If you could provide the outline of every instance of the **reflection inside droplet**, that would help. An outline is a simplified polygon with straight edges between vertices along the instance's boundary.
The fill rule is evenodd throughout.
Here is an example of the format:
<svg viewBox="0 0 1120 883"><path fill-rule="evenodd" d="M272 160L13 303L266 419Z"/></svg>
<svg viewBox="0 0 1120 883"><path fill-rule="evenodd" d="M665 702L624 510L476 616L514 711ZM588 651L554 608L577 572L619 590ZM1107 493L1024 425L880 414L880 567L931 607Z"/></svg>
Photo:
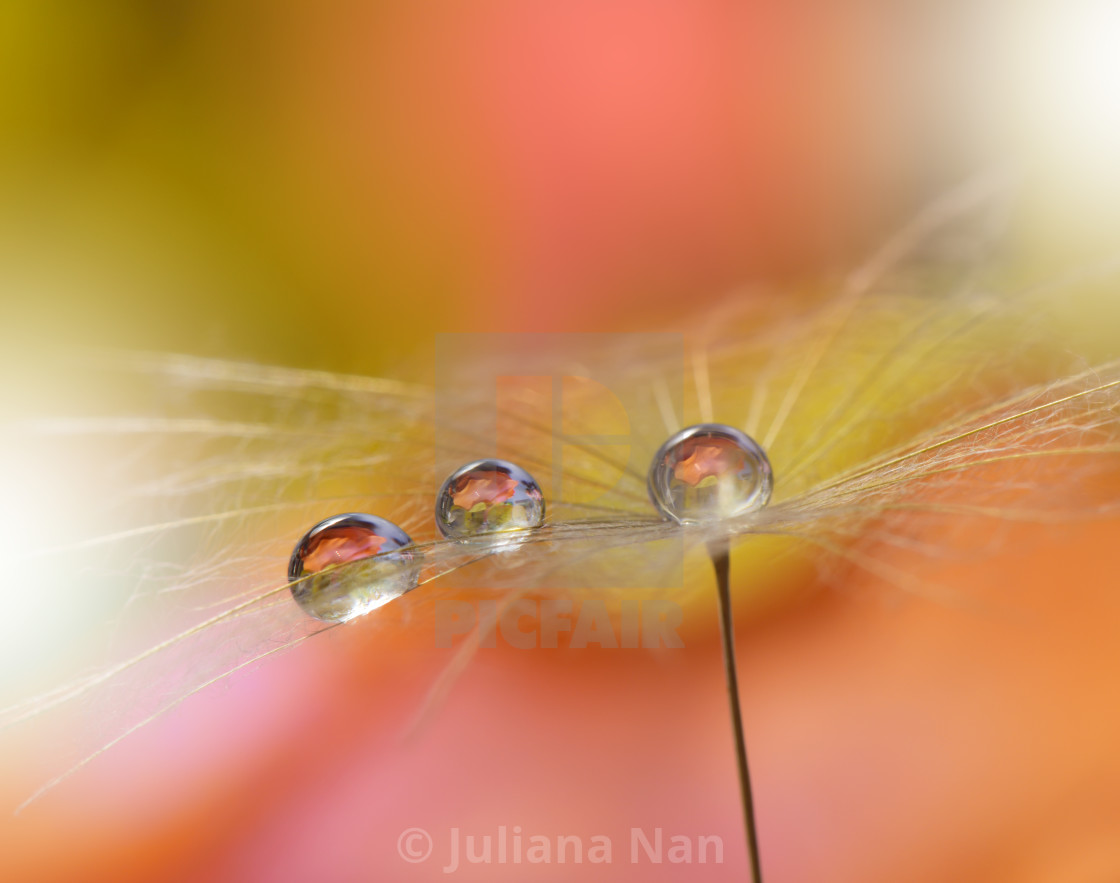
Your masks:
<svg viewBox="0 0 1120 883"><path fill-rule="evenodd" d="M401 528L385 519L361 513L348 513L327 519L313 527L297 544L290 560L288 574L293 597L309 615L324 621L345 621L377 608L417 586L419 562L411 550L395 551L411 544L411 539Z"/></svg>
<svg viewBox="0 0 1120 883"><path fill-rule="evenodd" d="M511 549L519 544L527 537L517 534L540 526L544 521L545 508L543 496L537 483L527 471L508 461L490 459L472 462L455 471L443 484L437 496L436 513L437 527L445 537L464 540L477 540Z"/></svg>
<svg viewBox="0 0 1120 883"><path fill-rule="evenodd" d="M711 522L735 517L766 505L772 492L773 478L770 463L763 448L745 433L723 424L701 424L679 431L663 444L653 459L648 478L648 488L652 501L662 514L681 523Z"/></svg>

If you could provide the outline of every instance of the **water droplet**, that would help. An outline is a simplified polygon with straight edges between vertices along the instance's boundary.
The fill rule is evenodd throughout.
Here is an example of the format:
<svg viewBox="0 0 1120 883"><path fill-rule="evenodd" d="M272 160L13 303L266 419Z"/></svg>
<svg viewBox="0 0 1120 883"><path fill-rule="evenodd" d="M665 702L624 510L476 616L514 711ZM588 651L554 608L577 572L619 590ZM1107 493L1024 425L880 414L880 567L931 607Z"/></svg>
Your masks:
<svg viewBox="0 0 1120 883"><path fill-rule="evenodd" d="M767 505L772 491L773 477L770 462L763 448L751 437L732 427L720 424L699 424L685 429L671 436L658 451L652 462L648 478L648 488L653 503L662 514L680 523L704 523L732 518Z"/></svg>
<svg viewBox="0 0 1120 883"><path fill-rule="evenodd" d="M349 513L331 517L314 526L296 545L289 563L288 577L293 597L309 615L324 621L344 621L373 610L416 587L418 580L419 562L412 551L393 552L411 544L411 539L401 528L386 519L362 513ZM339 565L359 561L363 562L342 569Z"/></svg>
<svg viewBox="0 0 1120 883"><path fill-rule="evenodd" d="M472 462L455 471L442 485L436 501L436 522L439 530L446 537L457 539L483 539L490 544L499 544L504 548L514 548L526 539L524 533L518 538L517 533L538 527L543 523L545 512L544 499L538 484L529 473L515 464L503 460L489 459Z"/></svg>

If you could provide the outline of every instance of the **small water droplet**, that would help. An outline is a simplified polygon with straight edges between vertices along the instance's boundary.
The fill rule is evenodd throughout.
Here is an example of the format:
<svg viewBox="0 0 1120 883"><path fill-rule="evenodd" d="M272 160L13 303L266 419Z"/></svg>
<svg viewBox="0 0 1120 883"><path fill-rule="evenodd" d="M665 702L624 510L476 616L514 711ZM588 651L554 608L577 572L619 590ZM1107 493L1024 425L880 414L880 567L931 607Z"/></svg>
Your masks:
<svg viewBox="0 0 1120 883"><path fill-rule="evenodd" d="M418 580L419 562L412 551L394 552L411 544L411 539L401 528L386 519L362 513L349 513L331 517L317 524L297 543L289 563L288 576L293 597L309 616L325 621L344 621L373 610L416 587ZM359 561L363 562L342 569L339 565Z"/></svg>
<svg viewBox="0 0 1120 883"><path fill-rule="evenodd" d="M772 492L773 478L770 462L763 448L751 437L732 427L721 424L699 424L685 429L671 436L659 449L652 462L648 478L648 489L653 503L662 514L680 523L698 523L718 521L738 516L766 505Z"/></svg>
<svg viewBox="0 0 1120 883"><path fill-rule="evenodd" d="M442 485L436 501L436 524L444 537L467 540L481 539L490 544L499 544L504 548L514 548L525 539L517 534L540 526L544 522L545 504L539 485L529 473L515 464L503 460L487 459L470 463L455 471Z"/></svg>

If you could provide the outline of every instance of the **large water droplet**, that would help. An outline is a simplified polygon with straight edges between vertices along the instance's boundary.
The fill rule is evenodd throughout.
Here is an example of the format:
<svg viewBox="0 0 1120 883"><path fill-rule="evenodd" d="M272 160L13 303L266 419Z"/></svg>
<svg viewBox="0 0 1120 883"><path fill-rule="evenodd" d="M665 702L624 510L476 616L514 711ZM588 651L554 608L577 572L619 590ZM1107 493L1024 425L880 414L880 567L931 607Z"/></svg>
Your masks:
<svg viewBox="0 0 1120 883"><path fill-rule="evenodd" d="M290 560L288 574L293 597L309 615L324 621L345 621L375 609L416 587L420 563L412 550L396 551L411 544L411 539L401 528L386 519L362 513L349 513L331 517L314 526L297 544ZM351 562L363 562L343 568L338 567Z"/></svg>
<svg viewBox="0 0 1120 883"><path fill-rule="evenodd" d="M662 514L681 523L706 523L732 518L765 506L772 492L773 478L770 462L763 448L748 435L732 427L721 424L699 424L676 433L663 444L653 459L648 476L648 488L652 501Z"/></svg>
<svg viewBox="0 0 1120 883"><path fill-rule="evenodd" d="M445 537L464 540L478 540L512 549L526 538L524 532L540 526L544 522L545 506L541 489L529 473L515 464L503 460L487 459L470 463L455 471L443 484L438 494L435 511L437 527Z"/></svg>

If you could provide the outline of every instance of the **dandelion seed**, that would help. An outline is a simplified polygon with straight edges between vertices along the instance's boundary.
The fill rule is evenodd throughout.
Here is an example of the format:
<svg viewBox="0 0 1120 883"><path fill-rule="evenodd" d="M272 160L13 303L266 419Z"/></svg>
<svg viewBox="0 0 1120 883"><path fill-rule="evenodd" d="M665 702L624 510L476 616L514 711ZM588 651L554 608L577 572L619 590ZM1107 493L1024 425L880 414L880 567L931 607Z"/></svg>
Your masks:
<svg viewBox="0 0 1120 883"><path fill-rule="evenodd" d="M1007 381L973 357L995 337L1013 338L1017 327L1011 314L963 299L923 306L921 327L908 330L913 342L938 341L937 359L916 368L910 350L896 345L912 311L908 300L876 296L847 320L847 333L837 334L831 311L766 325L748 310L706 346L716 412L741 425L781 420L785 427L765 454L733 428L732 448L689 452L662 475L666 511L711 504L721 519L715 527L692 524L693 541L767 534L799 542L878 570L870 545L922 520L967 512L993 517L1062 517L1111 511L1109 499L1092 500L1091 485L1070 468L1090 476L1116 463L1119 365L1104 365L1023 386L1020 368ZM442 538L423 487L431 468L407 454L431 420L430 405L413 387L390 408L382 382L281 375L253 366L205 364L197 371L201 386L224 383L253 399L250 410L297 395L335 414L320 420L316 433L231 433L218 440L178 432L183 420L124 421L121 430L178 451L179 477L161 467L160 500L170 505L159 520L77 537L48 551L53 560L96 549L150 560L156 544L179 538L204 553L135 580L134 603L173 591L217 612L126 661L7 716L12 720L129 677L141 692L133 708L133 723L145 720L209 681L323 628L292 611L286 586L273 582L280 541L314 519L307 514L372 501L416 540L417 583L435 597L445 576L477 569L476 581L498 592L557 582L599 574L598 585L662 585L676 525L662 522L648 501L646 467L665 438L634 437L628 465L594 448L572 446L565 476L566 495L551 502L555 518L518 538L519 547L500 569L486 565L493 551ZM611 388L647 390L657 432L666 417L683 420L694 405L671 402L662 355L642 352L640 339L634 352L622 356ZM559 436L551 428L551 404L524 399L517 432L505 441L532 463L542 441L549 452ZM797 341L814 342L823 329L831 341L792 405L780 396L756 394L749 379L758 378L774 391L803 377ZM1023 488L1044 487L1046 461L1062 464L1062 490L1024 504L1022 487L989 480L990 469L1014 463ZM737 449L745 453L730 485L706 474ZM178 383L188 383L196 362L173 358L168 369ZM1055 364L1054 349L1032 343L1038 368ZM459 438L443 440L468 450L478 435L466 422ZM346 582L364 565L339 562L331 572ZM770 459L783 477L768 506L757 508L770 494ZM202 475L227 476L223 486L193 484ZM142 369L158 381L165 373L147 356ZM285 406L267 422L283 429L289 412ZM42 560L46 549L22 549L24 561ZM977 399L971 413L959 413L962 394ZM176 678L166 679L180 658L189 662ZM103 419L88 428L100 434L113 430ZM540 513L528 506L523 521L531 527ZM154 487L145 469L134 486ZM230 543L243 550L239 557L222 554ZM915 592L913 581L894 581L899 588ZM223 609L231 584L242 587ZM846 388L851 405L837 409ZM272 458L275 470L258 468Z"/></svg>

